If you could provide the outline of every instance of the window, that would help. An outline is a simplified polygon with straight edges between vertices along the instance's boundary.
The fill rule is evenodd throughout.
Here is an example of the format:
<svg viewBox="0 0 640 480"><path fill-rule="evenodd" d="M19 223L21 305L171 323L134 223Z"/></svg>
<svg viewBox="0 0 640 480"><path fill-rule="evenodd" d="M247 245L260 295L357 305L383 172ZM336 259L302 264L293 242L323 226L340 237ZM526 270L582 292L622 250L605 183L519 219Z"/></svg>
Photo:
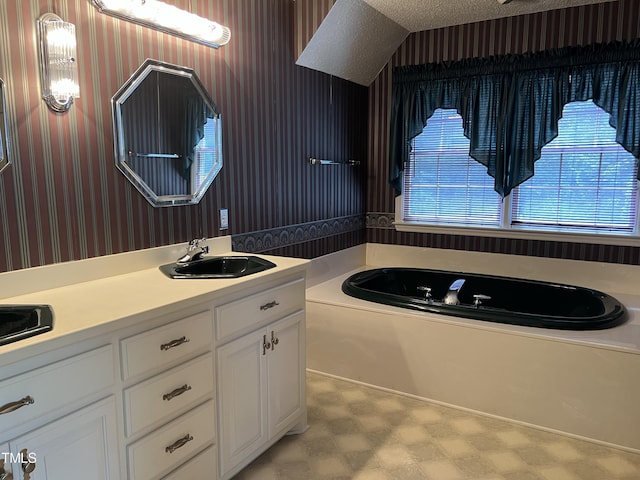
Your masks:
<svg viewBox="0 0 640 480"><path fill-rule="evenodd" d="M637 163L633 156L615 141L616 130L609 125L609 115L591 101L567 103L559 123L559 135L542 149L542 156L535 164L535 175L515 189L503 202L493 188L493 178L488 175L484 166L468 156L469 142L463 134L461 117L453 110L436 110L423 131L413 142L409 168L405 169L401 223L431 225L447 224L492 228L500 227L514 230L594 233L609 234L636 234L638 230Z"/></svg>
<svg viewBox="0 0 640 480"><path fill-rule="evenodd" d="M559 122L558 137L543 148L541 158L535 165L535 175L514 190L512 224L519 227L596 231L600 230L619 233L633 233L636 221L637 189L636 185L637 161L615 141L616 130L609 125L609 116L591 101L570 103L565 108Z"/></svg>
<svg viewBox="0 0 640 480"><path fill-rule="evenodd" d="M404 185L404 208L405 220L412 222L467 225L500 226L501 204L495 191L493 178L488 175L484 166L469 156L469 140L464 136L461 118L455 110L438 109L430 119L422 134L415 138L412 147L409 170L405 170Z"/></svg>

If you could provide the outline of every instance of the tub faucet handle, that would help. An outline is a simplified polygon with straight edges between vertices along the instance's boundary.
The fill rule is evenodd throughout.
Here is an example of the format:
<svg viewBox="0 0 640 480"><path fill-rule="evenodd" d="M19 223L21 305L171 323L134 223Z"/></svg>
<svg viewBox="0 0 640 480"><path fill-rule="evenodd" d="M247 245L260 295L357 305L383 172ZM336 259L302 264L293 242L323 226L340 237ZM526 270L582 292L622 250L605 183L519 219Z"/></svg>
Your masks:
<svg viewBox="0 0 640 480"><path fill-rule="evenodd" d="M419 291L424 292L424 297L426 300L430 300L431 298L431 287L423 286L418 286L417 289Z"/></svg>
<svg viewBox="0 0 640 480"><path fill-rule="evenodd" d="M474 300L474 304L475 308L479 308L483 301L491 300L492 297L487 295L481 294L474 294L473 296Z"/></svg>

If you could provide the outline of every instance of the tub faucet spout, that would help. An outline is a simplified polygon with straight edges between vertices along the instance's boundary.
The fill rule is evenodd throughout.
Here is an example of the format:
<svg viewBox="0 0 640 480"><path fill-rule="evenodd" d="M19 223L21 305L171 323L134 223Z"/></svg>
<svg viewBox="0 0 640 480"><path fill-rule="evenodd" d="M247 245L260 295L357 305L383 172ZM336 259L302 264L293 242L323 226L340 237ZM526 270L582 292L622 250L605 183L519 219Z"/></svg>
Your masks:
<svg viewBox="0 0 640 480"><path fill-rule="evenodd" d="M465 279L457 279L450 285L448 291L443 300L443 303L450 305L458 305L460 302L458 298L458 294L465 282Z"/></svg>

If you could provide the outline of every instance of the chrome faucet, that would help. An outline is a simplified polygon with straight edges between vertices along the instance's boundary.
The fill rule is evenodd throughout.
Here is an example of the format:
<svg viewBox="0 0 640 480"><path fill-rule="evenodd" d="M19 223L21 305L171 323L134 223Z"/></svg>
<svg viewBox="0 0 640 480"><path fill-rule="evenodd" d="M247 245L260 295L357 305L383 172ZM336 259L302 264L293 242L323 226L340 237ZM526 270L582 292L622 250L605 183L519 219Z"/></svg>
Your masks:
<svg viewBox="0 0 640 480"><path fill-rule="evenodd" d="M182 264L191 262L197 260L201 259L203 255L209 252L209 246L205 245L200 247L200 242L206 241L206 238L202 238L200 239L194 239L190 241L185 254L178 259L176 263Z"/></svg>
<svg viewBox="0 0 640 480"><path fill-rule="evenodd" d="M458 305L460 302L458 298L458 294L465 282L465 279L457 279L450 285L448 291L443 300L443 303L450 305Z"/></svg>

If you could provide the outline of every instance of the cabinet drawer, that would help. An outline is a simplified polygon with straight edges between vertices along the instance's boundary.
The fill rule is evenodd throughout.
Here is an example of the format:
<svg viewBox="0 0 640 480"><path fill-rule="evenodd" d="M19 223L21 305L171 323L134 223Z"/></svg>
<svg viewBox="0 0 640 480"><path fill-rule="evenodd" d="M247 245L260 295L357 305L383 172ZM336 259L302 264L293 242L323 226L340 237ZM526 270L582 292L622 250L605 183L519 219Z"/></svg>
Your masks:
<svg viewBox="0 0 640 480"><path fill-rule="evenodd" d="M25 406L0 415L0 432L5 432L43 416L53 417L56 412L63 413L70 410L93 397L99 392L112 386L114 381L114 362L112 345L107 346L48 365L0 382L0 410L11 410L19 402Z"/></svg>
<svg viewBox="0 0 640 480"><path fill-rule="evenodd" d="M203 452L179 468L171 474L162 480L183 480L200 479L204 480L209 479L213 479L216 471L216 452L214 447L209 447Z"/></svg>
<svg viewBox="0 0 640 480"><path fill-rule="evenodd" d="M235 301L219 306L215 308L216 328L216 340L229 339L238 334L249 331L256 327L283 316L305 307L305 286L303 277L293 281L256 293Z"/></svg>
<svg viewBox="0 0 640 480"><path fill-rule="evenodd" d="M170 471L204 448L215 441L214 404L211 400L207 402L133 444L128 447L129 480L150 480Z"/></svg>
<svg viewBox="0 0 640 480"><path fill-rule="evenodd" d="M210 353L125 390L124 397L126 432L128 437L160 420L169 418L179 411L212 393L214 379L212 353Z"/></svg>
<svg viewBox="0 0 640 480"><path fill-rule="evenodd" d="M206 311L125 339L121 341L123 379L126 380L154 369L158 369L189 357L199 350L211 347L212 337L211 311Z"/></svg>

